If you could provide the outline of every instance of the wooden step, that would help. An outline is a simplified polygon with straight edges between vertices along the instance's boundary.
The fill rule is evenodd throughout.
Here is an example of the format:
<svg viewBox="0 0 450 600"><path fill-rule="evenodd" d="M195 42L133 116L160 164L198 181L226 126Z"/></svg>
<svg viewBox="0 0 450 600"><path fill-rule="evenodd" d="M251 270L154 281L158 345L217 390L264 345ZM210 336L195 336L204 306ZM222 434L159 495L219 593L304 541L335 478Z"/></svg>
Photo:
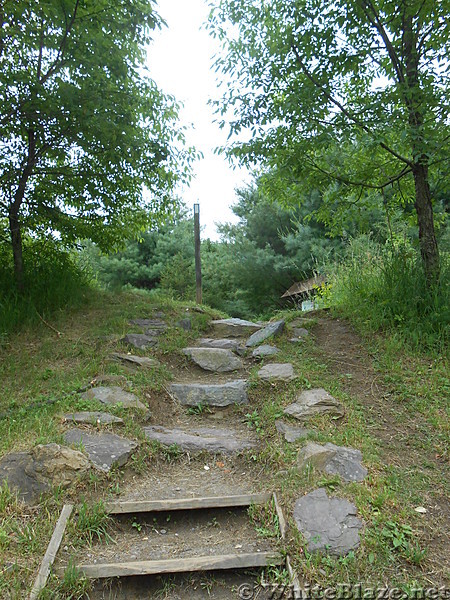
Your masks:
<svg viewBox="0 0 450 600"><path fill-rule="evenodd" d="M154 500L134 501L123 501L109 502L105 503L105 509L110 514L129 514L149 512L155 512L181 510L235 507L249 506L252 504L264 504L272 498L272 493L263 493L261 494L249 494L229 496L207 497Z"/></svg>
<svg viewBox="0 0 450 600"><path fill-rule="evenodd" d="M94 579L142 575L149 575L169 573L218 570L264 567L284 564L285 560L281 554L274 552L261 552L257 553L250 553L210 556L201 556L190 558L185 558L128 562L122 563L90 564L82 564L77 567L87 578Z"/></svg>

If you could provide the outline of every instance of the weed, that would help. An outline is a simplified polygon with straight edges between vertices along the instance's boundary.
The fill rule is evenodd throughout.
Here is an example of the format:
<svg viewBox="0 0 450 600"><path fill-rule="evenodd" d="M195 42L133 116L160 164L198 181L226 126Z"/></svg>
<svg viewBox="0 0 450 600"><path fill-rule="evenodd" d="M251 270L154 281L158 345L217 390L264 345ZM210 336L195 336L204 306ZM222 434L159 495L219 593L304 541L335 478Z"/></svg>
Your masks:
<svg viewBox="0 0 450 600"><path fill-rule="evenodd" d="M82 600L87 597L88 592L91 588L91 582L81 573L71 559L64 571L64 578L61 580L52 575L47 585L41 592L39 596L39 600Z"/></svg>
<svg viewBox="0 0 450 600"><path fill-rule="evenodd" d="M280 533L278 517L271 501L266 504L251 504L248 509L248 515L258 535L265 538L279 538Z"/></svg>
<svg viewBox="0 0 450 600"><path fill-rule="evenodd" d="M94 540L101 541L103 537L104 539L113 541L108 532L110 518L106 512L103 502L101 501L94 504L89 504L83 499L79 507L76 522L75 531L80 541L85 541L92 545Z"/></svg>
<svg viewBox="0 0 450 600"><path fill-rule="evenodd" d="M189 407L187 411L188 414L192 415L213 414L213 412L210 407L206 404L199 403L197 405Z"/></svg>

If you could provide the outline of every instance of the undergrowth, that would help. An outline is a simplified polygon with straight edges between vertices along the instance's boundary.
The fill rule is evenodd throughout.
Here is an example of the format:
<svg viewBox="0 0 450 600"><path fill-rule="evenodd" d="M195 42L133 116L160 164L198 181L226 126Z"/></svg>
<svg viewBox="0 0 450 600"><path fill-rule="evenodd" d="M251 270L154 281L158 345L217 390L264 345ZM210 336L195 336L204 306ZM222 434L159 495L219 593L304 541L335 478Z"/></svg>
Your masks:
<svg viewBox="0 0 450 600"><path fill-rule="evenodd" d="M321 293L324 304L338 309L340 314L349 318L365 331L387 331L391 334L399 336L406 344L415 349L429 351L442 351L448 342L449 308L448 303L450 275L450 258L448 253L441 253L441 269L439 283L431 288L427 287L421 259L418 253L405 241L392 245L380 246L365 236L351 240L345 258L339 263L332 266L328 285Z"/></svg>

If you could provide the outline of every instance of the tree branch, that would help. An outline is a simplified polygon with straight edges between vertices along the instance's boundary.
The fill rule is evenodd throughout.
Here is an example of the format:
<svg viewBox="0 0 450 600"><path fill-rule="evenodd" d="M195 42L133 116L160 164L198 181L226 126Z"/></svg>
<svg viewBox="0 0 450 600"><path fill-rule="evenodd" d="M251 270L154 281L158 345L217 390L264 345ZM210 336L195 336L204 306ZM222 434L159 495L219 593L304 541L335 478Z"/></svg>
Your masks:
<svg viewBox="0 0 450 600"><path fill-rule="evenodd" d="M316 79L309 70L301 58L297 49L293 44L291 47L301 69L308 78L326 97L334 105L351 121L361 129L373 137L372 131L361 121L350 112L342 103L332 96L330 92L323 86ZM383 142L379 142L379 145L385 150L410 167L413 165L412 161L401 155L387 145Z"/></svg>

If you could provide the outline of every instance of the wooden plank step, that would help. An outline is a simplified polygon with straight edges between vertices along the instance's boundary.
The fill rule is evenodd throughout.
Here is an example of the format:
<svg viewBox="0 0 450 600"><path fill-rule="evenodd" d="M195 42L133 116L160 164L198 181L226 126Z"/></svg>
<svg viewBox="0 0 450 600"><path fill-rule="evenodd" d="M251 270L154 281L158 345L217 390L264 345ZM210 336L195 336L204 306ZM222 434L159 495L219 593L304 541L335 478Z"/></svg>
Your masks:
<svg viewBox="0 0 450 600"><path fill-rule="evenodd" d="M203 556L188 558L125 562L126 563L86 564L79 565L78 569L88 578L93 579L142 575L147 575L182 572L204 571L261 567L284 564L285 560L281 554L274 552L261 552L259 553L250 553L210 556Z"/></svg>
<svg viewBox="0 0 450 600"><path fill-rule="evenodd" d="M134 501L118 501L105 503L105 509L110 514L124 514L178 510L234 507L248 506L252 504L263 504L269 501L272 497L272 493L263 493L261 494L249 494L229 496L207 497L154 500Z"/></svg>

